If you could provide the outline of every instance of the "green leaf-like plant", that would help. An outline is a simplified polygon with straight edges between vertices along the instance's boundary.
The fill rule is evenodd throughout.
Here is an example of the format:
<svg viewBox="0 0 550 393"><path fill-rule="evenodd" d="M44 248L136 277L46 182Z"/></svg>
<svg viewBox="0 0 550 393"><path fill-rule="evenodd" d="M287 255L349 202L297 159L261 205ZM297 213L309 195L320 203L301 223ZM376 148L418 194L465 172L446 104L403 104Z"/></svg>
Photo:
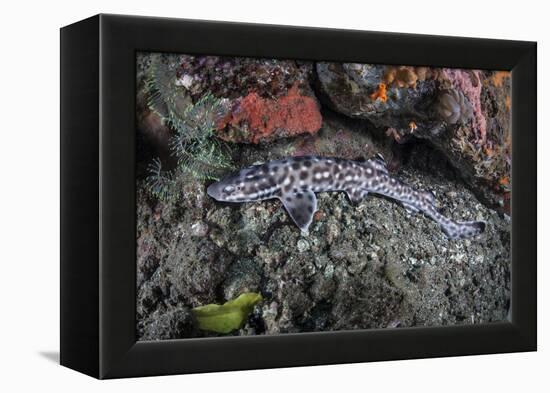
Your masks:
<svg viewBox="0 0 550 393"><path fill-rule="evenodd" d="M216 121L223 112L222 102L208 92L193 104L185 89L177 83L177 70L178 66L177 57L164 58L159 55L152 58L146 85L149 97L148 104L149 108L160 116L163 122L173 130L173 134L169 142L169 146L172 154L177 160L177 167L170 171L163 170L160 160L156 159L149 166L148 186L150 191L160 199L166 200L179 197L178 187L187 175L199 180L218 180L220 174L232 168L228 145L215 137Z"/></svg>
<svg viewBox="0 0 550 393"><path fill-rule="evenodd" d="M256 304L263 300L260 293L247 292L242 294L236 298L225 303L223 305L213 304L197 307L192 310L198 322L199 329L209 331L226 334L241 327L245 322Z"/></svg>

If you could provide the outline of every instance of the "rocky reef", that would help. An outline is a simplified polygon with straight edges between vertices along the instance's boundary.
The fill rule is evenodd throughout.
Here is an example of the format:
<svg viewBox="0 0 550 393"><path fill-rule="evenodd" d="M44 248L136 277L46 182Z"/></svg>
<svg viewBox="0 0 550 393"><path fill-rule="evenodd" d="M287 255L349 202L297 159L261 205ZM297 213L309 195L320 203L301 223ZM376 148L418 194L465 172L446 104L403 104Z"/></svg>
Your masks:
<svg viewBox="0 0 550 393"><path fill-rule="evenodd" d="M312 154L358 159L381 153L386 159L391 174L413 187L433 191L441 213L458 220L485 220L486 231L475 239L448 240L435 222L420 214L412 215L393 201L373 196L353 205L343 193L318 193L319 207L307 236L294 225L278 200L240 204L217 203L205 193L209 181L182 173L177 198L162 200L152 195L147 185L147 165L158 156L169 168L172 157L168 143L173 132L148 105L147 72L152 54L138 55L138 123L137 236L137 337L142 340L153 340L220 335L199 329L192 309L209 304L223 304L246 292L260 293L263 300L255 306L242 327L229 334L249 335L338 330L485 323L507 319L510 299L510 219L508 215L510 183L509 98L510 75L498 72L277 60L229 58L213 56L165 56L175 67L172 76L183 101L196 102L208 93L220 100L223 110L216 121L216 136L228 144L233 167L237 168L289 156Z"/></svg>
<svg viewBox="0 0 550 393"><path fill-rule="evenodd" d="M316 66L318 88L325 103L333 109L348 116L367 120L381 132L401 144L409 142L413 139L424 139L446 156L459 172L463 179L484 203L509 213L511 149L510 128L510 73L501 71L491 72L486 71L420 67L330 63L318 62Z"/></svg>

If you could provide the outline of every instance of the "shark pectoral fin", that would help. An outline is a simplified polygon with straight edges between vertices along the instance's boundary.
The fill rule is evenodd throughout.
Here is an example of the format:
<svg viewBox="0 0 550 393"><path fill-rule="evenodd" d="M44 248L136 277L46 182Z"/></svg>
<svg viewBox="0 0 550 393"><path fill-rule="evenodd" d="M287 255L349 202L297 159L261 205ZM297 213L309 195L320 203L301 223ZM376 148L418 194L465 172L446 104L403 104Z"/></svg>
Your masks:
<svg viewBox="0 0 550 393"><path fill-rule="evenodd" d="M350 189L345 191L349 199L353 204L357 204L359 203L368 196L368 191L362 189L354 188L355 189Z"/></svg>
<svg viewBox="0 0 550 393"><path fill-rule="evenodd" d="M313 215L317 209L317 198L313 191L301 191L296 193L292 192L283 194L280 199L291 218L302 231L307 232L308 228L312 221Z"/></svg>
<svg viewBox="0 0 550 393"><path fill-rule="evenodd" d="M402 203L402 204L406 211L410 214L414 214L419 212L419 209L410 204L403 202Z"/></svg>

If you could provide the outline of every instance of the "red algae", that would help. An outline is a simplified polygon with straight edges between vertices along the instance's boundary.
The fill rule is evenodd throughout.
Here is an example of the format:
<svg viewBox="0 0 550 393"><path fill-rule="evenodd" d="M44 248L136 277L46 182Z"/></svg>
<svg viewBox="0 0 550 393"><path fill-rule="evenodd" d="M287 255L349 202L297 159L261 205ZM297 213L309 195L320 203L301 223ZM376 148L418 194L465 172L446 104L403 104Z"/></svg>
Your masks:
<svg viewBox="0 0 550 393"><path fill-rule="evenodd" d="M288 90L287 94L276 99L264 98L253 92L238 100L232 111L218 123L219 136L223 139L234 142L242 142L257 143L272 140L278 137L287 137L304 133L314 134L321 128L322 118L318 104L315 98L301 94L296 84ZM226 133L222 131L228 126L246 131L236 136L232 133Z"/></svg>

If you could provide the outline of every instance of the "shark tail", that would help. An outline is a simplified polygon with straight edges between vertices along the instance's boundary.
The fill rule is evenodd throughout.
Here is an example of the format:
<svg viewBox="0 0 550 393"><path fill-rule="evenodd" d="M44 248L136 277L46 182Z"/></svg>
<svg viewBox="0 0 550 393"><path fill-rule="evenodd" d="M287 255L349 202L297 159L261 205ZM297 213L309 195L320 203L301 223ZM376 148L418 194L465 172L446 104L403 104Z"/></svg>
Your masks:
<svg viewBox="0 0 550 393"><path fill-rule="evenodd" d="M483 221L474 221L454 222L450 222L445 224L441 224L441 227L446 236L450 239L460 239L473 237L482 233L485 231L486 223Z"/></svg>
<svg viewBox="0 0 550 393"><path fill-rule="evenodd" d="M429 207L422 211L438 223L446 236L450 239L462 239L474 237L484 232L486 227L486 221L455 221L445 217L436 209L434 205L429 205Z"/></svg>

